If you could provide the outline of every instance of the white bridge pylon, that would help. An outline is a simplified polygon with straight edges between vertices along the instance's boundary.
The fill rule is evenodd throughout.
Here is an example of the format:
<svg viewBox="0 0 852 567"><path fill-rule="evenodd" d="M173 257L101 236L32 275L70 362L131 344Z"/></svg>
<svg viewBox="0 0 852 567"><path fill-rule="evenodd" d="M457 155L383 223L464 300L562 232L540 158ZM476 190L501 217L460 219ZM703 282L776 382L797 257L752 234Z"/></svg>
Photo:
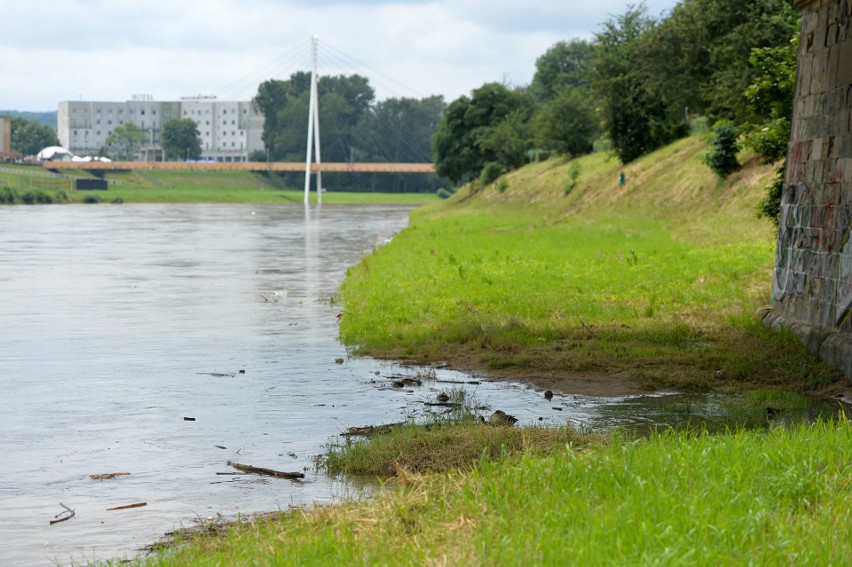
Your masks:
<svg viewBox="0 0 852 567"><path fill-rule="evenodd" d="M309 202L310 182L312 154L312 144L314 145L316 156L316 163L321 164L319 117L318 113L317 68L318 36L314 35L311 40L312 68L309 107L308 130L305 177L304 200L306 206ZM316 174L317 203L321 205L322 199L322 191L321 172L318 167Z"/></svg>

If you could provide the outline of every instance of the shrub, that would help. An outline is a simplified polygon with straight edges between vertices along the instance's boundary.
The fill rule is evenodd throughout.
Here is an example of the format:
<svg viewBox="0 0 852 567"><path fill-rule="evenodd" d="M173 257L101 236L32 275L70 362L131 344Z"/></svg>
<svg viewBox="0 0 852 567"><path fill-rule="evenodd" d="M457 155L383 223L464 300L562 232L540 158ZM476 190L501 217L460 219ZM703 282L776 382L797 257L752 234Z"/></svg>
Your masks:
<svg viewBox="0 0 852 567"><path fill-rule="evenodd" d="M124 202L122 197L118 196L117 196L110 201L113 204L123 204Z"/></svg>
<svg viewBox="0 0 852 567"><path fill-rule="evenodd" d="M496 185L496 189L501 193L505 192L508 188L509 184L507 179L503 178L498 181Z"/></svg>
<svg viewBox="0 0 852 567"><path fill-rule="evenodd" d="M53 202L51 195L42 191L35 191L35 197L36 203L43 204L49 204Z"/></svg>
<svg viewBox="0 0 852 567"><path fill-rule="evenodd" d="M100 202L99 198L95 195L91 194L87 194L83 197L82 202L88 204L98 203Z"/></svg>
<svg viewBox="0 0 852 567"><path fill-rule="evenodd" d="M455 193L451 190L443 187L441 187L437 189L436 193L438 197L442 199L446 199L453 195Z"/></svg>
<svg viewBox="0 0 852 567"><path fill-rule="evenodd" d="M568 172L568 177L565 184L563 191L565 196L569 195L571 191L575 188L579 178L581 172L581 168L579 162L575 161L571 165Z"/></svg>
<svg viewBox="0 0 852 567"><path fill-rule="evenodd" d="M63 190L58 190L54 196L54 197L57 202L67 202L68 198L67 193Z"/></svg>
<svg viewBox="0 0 852 567"><path fill-rule="evenodd" d="M25 204L26 204L30 205L35 203L36 202L36 198L35 194L31 191L28 191L21 195L21 201Z"/></svg>
<svg viewBox="0 0 852 567"><path fill-rule="evenodd" d="M0 204L13 204L15 201L15 194L12 189L6 186L0 191Z"/></svg>
<svg viewBox="0 0 852 567"><path fill-rule="evenodd" d="M777 225L779 221L780 207L785 179L785 168L783 164L776 170L775 175L767 188L767 194L764 200L759 203L758 208L759 215L770 219Z"/></svg>
<svg viewBox="0 0 852 567"><path fill-rule="evenodd" d="M484 165L480 174L479 180L482 187L489 185L498 179L504 172L503 166L497 162L486 162Z"/></svg>
<svg viewBox="0 0 852 567"><path fill-rule="evenodd" d="M736 127L729 121L719 121L714 126L710 138L710 148L703 158L704 162L723 179L740 167L736 157L738 149L738 132Z"/></svg>

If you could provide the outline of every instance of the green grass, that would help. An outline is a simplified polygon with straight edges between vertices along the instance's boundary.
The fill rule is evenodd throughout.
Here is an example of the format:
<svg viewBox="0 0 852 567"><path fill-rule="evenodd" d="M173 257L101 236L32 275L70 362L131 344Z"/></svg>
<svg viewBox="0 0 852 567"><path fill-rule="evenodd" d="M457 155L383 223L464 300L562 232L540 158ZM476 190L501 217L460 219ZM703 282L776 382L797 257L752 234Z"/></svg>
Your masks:
<svg viewBox="0 0 852 567"><path fill-rule="evenodd" d="M349 503L307 511L297 510L213 531L224 536L187 535L189 544L170 547L147 561L147 565L603 565L845 565L852 557L852 429L845 420L765 431L740 431L718 436L699 433L669 431L643 439L577 448L570 444L544 455L535 451L482 461L474 468L437 475L404 474L397 488L366 503Z"/></svg>
<svg viewBox="0 0 852 567"><path fill-rule="evenodd" d="M304 202L304 191L283 187L278 176L247 172L151 171L138 170L123 172L107 172L104 177L110 182L109 190L99 193L102 202L112 202L120 199L125 203L245 203L268 204L300 204ZM413 206L436 202L439 198L434 194L363 192L336 192L332 190L323 194L323 204L400 204ZM8 187L21 195L35 186L49 195L60 188L45 188L41 179L27 174L33 172L33 168L16 167L7 168L21 173L0 172L0 188ZM73 190L68 180L64 189L71 203L81 202L86 194L91 192ZM93 178L92 174L87 172L75 172L76 177ZM316 191L312 189L309 200L314 204L317 199ZM48 183L63 183L57 180Z"/></svg>
<svg viewBox="0 0 852 567"><path fill-rule="evenodd" d="M508 176L508 191L468 186L447 202L414 211L410 227L351 270L339 294L345 306L340 337L363 353L383 357L412 358L424 362L445 360L476 368L542 372L605 372L647 387L702 391L760 384L814 388L836 380L839 375L807 354L792 336L767 332L754 321L755 308L768 302L775 244L774 227L755 213L769 169L753 162L723 185L699 159L706 146L699 138L688 138L626 168L627 184L618 187L619 164L599 153L582 159L577 185L566 197L563 182L572 165L559 159L532 165Z"/></svg>

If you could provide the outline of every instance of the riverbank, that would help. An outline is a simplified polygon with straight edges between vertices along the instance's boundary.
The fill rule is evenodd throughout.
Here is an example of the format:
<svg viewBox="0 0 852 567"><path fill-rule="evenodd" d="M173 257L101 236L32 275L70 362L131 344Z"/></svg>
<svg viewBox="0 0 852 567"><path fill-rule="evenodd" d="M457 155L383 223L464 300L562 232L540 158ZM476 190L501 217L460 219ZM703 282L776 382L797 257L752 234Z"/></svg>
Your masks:
<svg viewBox="0 0 852 567"><path fill-rule="evenodd" d="M815 391L837 383L838 373L814 359L790 334L766 331L753 312L768 300L775 228L754 214L771 171L752 160L728 181L720 182L700 163L704 142L691 137L625 168L626 185L618 185L619 165L601 154L581 159L579 179L574 183L570 164L556 160L524 168L491 187L468 187L448 202L413 211L411 226L352 269L340 293L344 306L340 335L360 353L424 363L441 361L558 391L606 395L662 389L686 391ZM545 448L515 429L503 440L490 438L478 458L439 472L416 463L450 460L422 458L434 449L465 445L487 425L464 424L469 431L404 431L388 450L386 438L352 446L393 457L397 485L373 500L287 513L187 534L190 544L173 546L146 561L148 565L313 564L739 564L842 564L852 555L848 482L850 427L846 417L786 428L774 419L784 411L776 399L758 394L752 410L763 413L764 428L711 435L701 431L669 431L638 440L619 433L594 440L569 431Z"/></svg>
<svg viewBox="0 0 852 567"><path fill-rule="evenodd" d="M306 511L296 510L229 526L202 526L182 542L143 562L147 565L428 565L621 565L666 564L715 565L756 564L845 565L852 556L852 493L849 489L849 464L852 460L852 426L843 421L761 431L741 431L718 436L684 431L659 433L646 440L615 439L608 444L566 445L547 454L530 451L482 460L476 467L425 476L403 471L395 488L366 503L348 503Z"/></svg>
<svg viewBox="0 0 852 567"><path fill-rule="evenodd" d="M36 166L4 166L0 172L0 192L11 191L15 200L11 203L0 194L1 204L92 203L114 204L127 203L195 203L300 204L304 203L304 191L287 187L278 175L247 172L218 171L214 172L190 171L106 171L103 178L109 183L106 191L75 191L73 180L77 178L93 179L91 172L63 172L59 169L59 175L53 175ZM323 194L323 204L377 204L418 206L438 201L436 194L416 193L336 192L332 189ZM316 191L312 190L309 198L313 204L317 201Z"/></svg>
<svg viewBox="0 0 852 567"><path fill-rule="evenodd" d="M809 354L791 334L767 331L759 322L754 312L769 301L776 227L755 213L773 169L743 155L744 167L722 182L700 161L706 146L701 138L691 136L625 167L599 153L570 163L556 159L522 168L488 187L468 186L446 202L412 211L410 227L352 269L339 294L345 308L340 336L359 353L426 364L442 361L459 368L486 371L490 376L525 381L542 389L602 396L657 390L730 392L758 387L813 391L836 383L841 375ZM627 183L617 183L622 170Z"/></svg>

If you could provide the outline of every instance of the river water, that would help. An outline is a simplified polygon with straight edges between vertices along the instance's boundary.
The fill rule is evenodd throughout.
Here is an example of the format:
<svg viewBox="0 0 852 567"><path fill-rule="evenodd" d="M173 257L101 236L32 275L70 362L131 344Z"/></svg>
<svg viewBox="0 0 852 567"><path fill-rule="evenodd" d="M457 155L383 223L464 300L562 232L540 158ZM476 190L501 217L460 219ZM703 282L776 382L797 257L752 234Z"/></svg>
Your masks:
<svg viewBox="0 0 852 567"><path fill-rule="evenodd" d="M426 370L350 356L336 338L339 308L330 301L349 266L408 224L405 207L196 205L69 205L0 208L0 495L0 565L53 565L131 556L166 533L199 520L334 502L357 491L315 471L312 458L347 427L395 422L441 409L424 405L440 392L462 387L480 402L516 415L523 424L576 424L593 429L665 421L665 416L647 417L659 395L602 400L566 395L547 402L533 388L440 369ZM228 460L278 470L306 472L304 483L256 476L229 476ZM427 376L421 387L391 388L398 376ZM62 504L76 510L73 519L50 525ZM92 480L91 474L131 473L108 480ZM106 509L141 502L146 506L110 512Z"/></svg>

